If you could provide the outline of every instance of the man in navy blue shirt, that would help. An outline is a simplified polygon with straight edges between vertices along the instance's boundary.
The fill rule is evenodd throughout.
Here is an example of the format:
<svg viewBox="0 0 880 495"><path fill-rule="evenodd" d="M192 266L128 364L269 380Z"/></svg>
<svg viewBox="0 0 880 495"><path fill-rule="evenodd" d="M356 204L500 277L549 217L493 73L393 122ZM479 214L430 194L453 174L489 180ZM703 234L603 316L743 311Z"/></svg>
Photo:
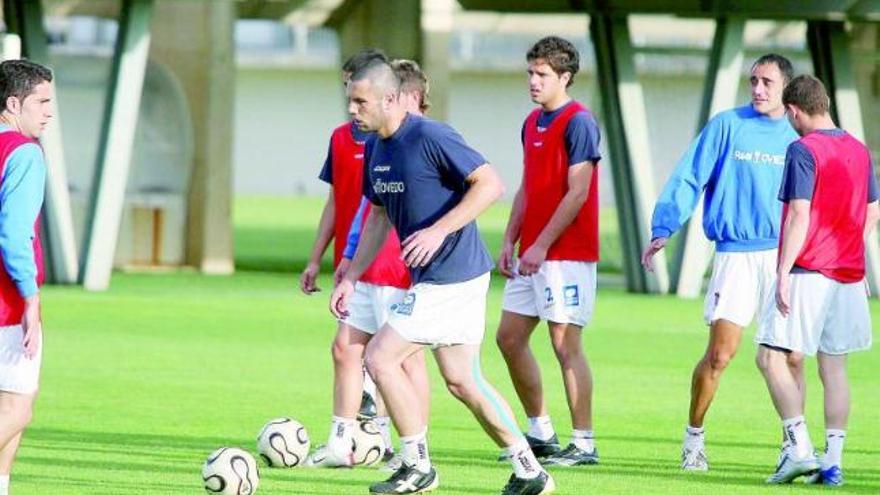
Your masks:
<svg viewBox="0 0 880 495"><path fill-rule="evenodd" d="M382 394L401 437L404 465L387 480L370 486L371 493L417 493L434 489L439 482L428 455L425 426L410 400L417 395L402 373L401 362L427 344L432 346L441 373L450 391L471 410L487 433L509 455L514 471L502 494L540 495L554 491L553 479L540 466L515 421L509 405L482 376L479 355L485 327L485 306L492 261L476 229L475 218L502 194L504 188L495 170L448 125L405 112L399 101L399 82L387 63L373 63L353 75L348 87L350 114L361 129L378 135L365 159L365 193L373 205L352 265L331 296L331 311L340 318L347 313L346 305L358 277L373 259L393 224L402 240L402 256L410 268L413 285L400 303L392 307L392 314L367 347L366 363Z"/></svg>

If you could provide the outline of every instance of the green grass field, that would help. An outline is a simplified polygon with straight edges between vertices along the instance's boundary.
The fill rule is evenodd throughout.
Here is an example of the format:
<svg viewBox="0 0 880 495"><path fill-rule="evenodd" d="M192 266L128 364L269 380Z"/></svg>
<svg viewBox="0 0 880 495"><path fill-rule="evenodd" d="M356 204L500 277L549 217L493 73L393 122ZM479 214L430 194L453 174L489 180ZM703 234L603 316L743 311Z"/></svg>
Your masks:
<svg viewBox="0 0 880 495"><path fill-rule="evenodd" d="M14 494L177 494L201 492L200 469L205 456L218 446L235 445L254 451L255 435L266 420L286 414L306 424L314 442L324 442L329 424L332 373L329 346L335 326L326 308L329 278L320 280L325 292L309 298L298 293L295 273L305 262L320 202L313 200L240 199L236 204L236 249L240 272L232 277L208 277L189 272L166 274L115 274L110 291L94 294L75 288L48 287L44 290L45 350L41 392L34 421L25 438L13 475ZM595 375L595 427L602 465L554 472L559 494L812 493L823 489L803 486L769 487L762 485L777 457L779 424L753 360L752 328L725 378L707 423L711 472L685 475L677 465L687 407L690 373L706 342L700 302L628 294L618 289L603 289L584 341ZM433 398L430 444L444 494L494 494L507 481L509 466L495 461L498 452L463 408L443 388L432 362ZM850 361L853 407L845 456L847 484L836 493L880 493L880 385L880 353L856 354ZM367 494L367 484L385 476L371 468L339 471L263 469L259 494ZM558 429L566 441L569 429L560 376L544 332L538 332L532 343L543 368L547 398ZM483 351L485 374L510 400L515 397L493 337L499 314L502 283L495 281L489 299L487 343ZM816 445L822 443L821 395L813 361L809 365L808 419ZM482 223L494 253L506 216L503 206L491 211ZM880 305L871 305L876 322ZM522 409L513 404L522 423ZM613 248L603 252L613 260Z"/></svg>

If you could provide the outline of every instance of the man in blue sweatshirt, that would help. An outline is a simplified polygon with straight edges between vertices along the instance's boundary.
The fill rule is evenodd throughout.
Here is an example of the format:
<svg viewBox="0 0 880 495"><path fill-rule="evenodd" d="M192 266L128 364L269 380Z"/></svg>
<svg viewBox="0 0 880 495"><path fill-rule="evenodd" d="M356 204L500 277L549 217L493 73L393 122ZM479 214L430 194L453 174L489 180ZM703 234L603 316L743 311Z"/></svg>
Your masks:
<svg viewBox="0 0 880 495"><path fill-rule="evenodd" d="M782 205L777 198L782 176L787 146L798 137L786 118L782 98L783 89L793 75L791 63L781 55L769 54L761 57L753 64L750 75L751 104L719 113L709 121L681 159L657 201L652 218L652 239L642 255L642 263L647 270L653 270L652 258L692 214L701 193L705 192L703 227L706 236L715 243L716 252L712 274L705 298L704 319L710 330L708 347L693 372L689 418L682 451L681 467L686 470L708 470L704 441L704 418L718 387L721 374L736 353L744 328L750 324L755 314L774 302L774 282ZM795 376L799 376L801 395L803 390L802 356L791 354L789 363Z"/></svg>

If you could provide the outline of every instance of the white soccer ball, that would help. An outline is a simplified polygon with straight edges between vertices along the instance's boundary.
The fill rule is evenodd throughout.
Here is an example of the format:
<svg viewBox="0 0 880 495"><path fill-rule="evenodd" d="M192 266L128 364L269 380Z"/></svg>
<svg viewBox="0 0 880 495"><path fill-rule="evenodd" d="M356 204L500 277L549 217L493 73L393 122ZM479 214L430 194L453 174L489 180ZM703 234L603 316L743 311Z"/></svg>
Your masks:
<svg viewBox="0 0 880 495"><path fill-rule="evenodd" d="M353 437L354 445L354 463L357 465L372 466L380 462L383 457L386 447L379 428L374 420L360 421L355 429Z"/></svg>
<svg viewBox="0 0 880 495"><path fill-rule="evenodd" d="M257 439L257 450L268 466L273 467L293 467L303 463L309 451L310 444L309 438L306 430L302 424L290 418L277 418L268 422L259 433Z"/></svg>
<svg viewBox="0 0 880 495"><path fill-rule="evenodd" d="M252 455L241 449L229 447L221 447L209 455L202 469L202 476L206 492L227 495L252 495L256 493L259 483L259 474L256 462Z"/></svg>

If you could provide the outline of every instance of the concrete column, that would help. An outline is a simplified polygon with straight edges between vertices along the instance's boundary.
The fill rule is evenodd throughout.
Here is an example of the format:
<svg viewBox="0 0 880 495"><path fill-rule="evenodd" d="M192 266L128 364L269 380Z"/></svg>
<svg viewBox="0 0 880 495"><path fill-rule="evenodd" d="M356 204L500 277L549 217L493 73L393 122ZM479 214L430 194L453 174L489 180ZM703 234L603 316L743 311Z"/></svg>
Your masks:
<svg viewBox="0 0 880 495"><path fill-rule="evenodd" d="M188 102L194 128L194 165L188 198L187 253L186 258L188 263L209 274L228 274L234 272L232 221L233 182L232 177L232 162L235 65L234 60L234 22L236 18L236 2L232 0L194 0L185 2L156 2L153 43L150 55L171 69L181 83Z"/></svg>

